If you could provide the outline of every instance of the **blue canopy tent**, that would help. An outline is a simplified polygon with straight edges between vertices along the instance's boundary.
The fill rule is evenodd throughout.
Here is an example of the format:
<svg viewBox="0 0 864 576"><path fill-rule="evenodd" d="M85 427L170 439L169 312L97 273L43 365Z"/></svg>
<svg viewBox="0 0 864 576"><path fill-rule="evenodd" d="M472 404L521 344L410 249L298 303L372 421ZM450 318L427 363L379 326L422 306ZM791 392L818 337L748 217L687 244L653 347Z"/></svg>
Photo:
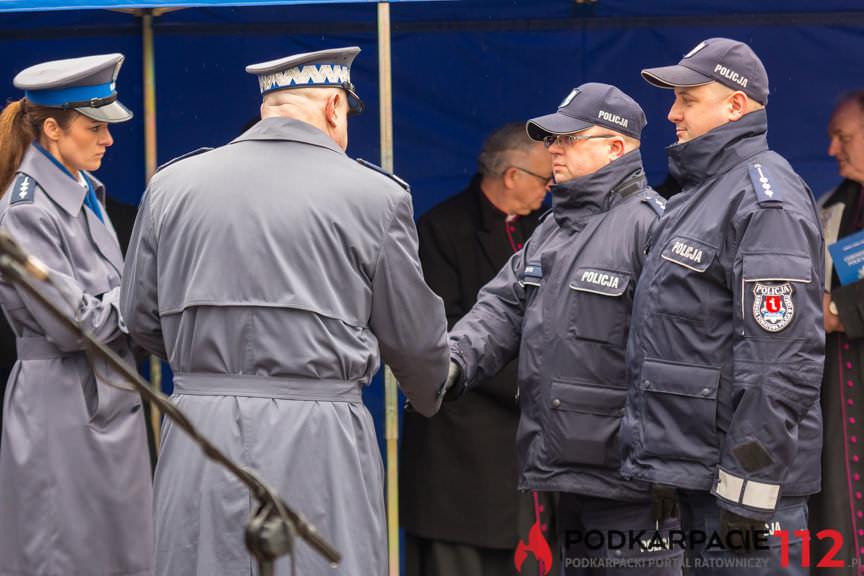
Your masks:
<svg viewBox="0 0 864 576"><path fill-rule="evenodd" d="M549 112L574 85L591 80L615 83L642 103L649 120L643 145L650 182L661 181L666 169L664 148L675 136L665 118L671 95L646 85L637 74L642 67L675 62L690 47L707 36L726 35L749 42L765 61L771 79L770 144L789 158L818 195L836 180L833 162L826 154L825 128L833 99L842 90L858 86L864 35L864 9L858 0L770 0L754 5L746 0L720 0L709 4L675 0L653 3L606 0L581 5L573 0L474 0L462 2L400 2L391 4L395 171L412 184L417 214L463 187L472 170L481 139L501 123ZM381 158L377 130L377 6L367 2L308 2L290 6L265 0L196 1L196 7L163 14L152 19L157 85L158 163L203 145L217 145L231 139L257 111L256 83L242 71L246 64L302 50L350 44L363 47L352 74L370 112L353 119L349 154L370 159ZM138 117L115 129L119 136L100 173L119 197L135 203L144 188L141 17L104 10L58 10L79 6L140 7L144 2L112 2L108 0L0 0L0 95L19 97L10 82L15 72L40 60L114 50L128 55L118 85ZM184 5L167 0L145 2L151 6Z"/></svg>
<svg viewBox="0 0 864 576"><path fill-rule="evenodd" d="M769 103L769 143L795 166L818 197L838 182L835 161L827 156L826 126L835 98L843 91L864 86L861 73L864 50L864 7L859 0L764 0L718 0L709 3L675 0L653 3L624 0L470 0L459 2L395 2L391 4L393 164L396 173L411 183L417 215L464 187L474 170L476 155L485 136L501 124L551 112L572 87L591 80L616 84L642 104L649 120L642 145L649 181L658 184L666 174L665 146L675 140L672 126L665 120L672 94L647 85L638 75L641 68L674 63L699 40L713 36L727 36L748 42L763 59L772 82ZM0 96L20 98L10 82L16 71L46 59L118 51L128 56L118 83L124 101L138 114L133 121L112 128L117 140L98 173L117 197L133 204L141 197L146 177L142 30L153 30L158 164L198 147L219 145L232 139L257 112L259 100L255 80L244 73L244 65L307 50L357 44L363 49L352 68L352 79L367 104L367 113L352 119L348 152L353 156L387 161L387 151L379 139L378 36L379 6L365 1L222 1L0 0ZM364 394L381 431L384 411L379 382ZM92 8L144 8L157 10L136 15ZM159 13L160 8L192 6L183 10Z"/></svg>

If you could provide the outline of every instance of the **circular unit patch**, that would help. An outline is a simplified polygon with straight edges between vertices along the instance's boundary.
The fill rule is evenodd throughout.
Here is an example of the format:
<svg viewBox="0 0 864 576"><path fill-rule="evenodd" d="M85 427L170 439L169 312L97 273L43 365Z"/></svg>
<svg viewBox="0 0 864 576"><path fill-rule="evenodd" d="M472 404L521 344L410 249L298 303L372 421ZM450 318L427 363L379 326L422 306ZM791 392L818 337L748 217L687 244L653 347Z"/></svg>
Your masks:
<svg viewBox="0 0 864 576"><path fill-rule="evenodd" d="M793 286L788 282L780 284L769 285L757 282L753 288L754 300L752 311L754 319L761 328L769 332L779 332L788 326L794 318L795 309L792 296L794 291Z"/></svg>

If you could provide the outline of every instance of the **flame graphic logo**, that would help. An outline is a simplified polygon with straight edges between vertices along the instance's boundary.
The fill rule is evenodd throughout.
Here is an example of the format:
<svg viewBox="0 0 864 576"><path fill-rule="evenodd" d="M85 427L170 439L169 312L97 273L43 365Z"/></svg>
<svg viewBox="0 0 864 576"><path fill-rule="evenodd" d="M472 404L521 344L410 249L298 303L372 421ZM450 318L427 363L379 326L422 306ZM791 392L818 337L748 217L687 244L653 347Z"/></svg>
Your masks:
<svg viewBox="0 0 864 576"><path fill-rule="evenodd" d="M539 573L544 576L550 572L552 567L552 553L549 545L542 533L539 513L541 509L538 505L538 500L536 492L534 493L535 511L535 522L529 531L528 544L526 545L524 540L520 540L515 552L514 559L514 565L521 575L523 565L528 556L528 552L533 553L539 564Z"/></svg>

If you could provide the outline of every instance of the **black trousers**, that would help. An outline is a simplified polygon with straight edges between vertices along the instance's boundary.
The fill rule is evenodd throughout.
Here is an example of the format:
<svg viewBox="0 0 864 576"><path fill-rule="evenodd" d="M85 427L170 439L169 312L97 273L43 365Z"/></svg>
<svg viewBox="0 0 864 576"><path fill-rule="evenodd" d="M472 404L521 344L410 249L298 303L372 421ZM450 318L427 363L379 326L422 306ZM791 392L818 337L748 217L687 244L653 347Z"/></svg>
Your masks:
<svg viewBox="0 0 864 576"><path fill-rule="evenodd" d="M658 525L653 518L650 502L628 502L597 498L568 493L560 493L558 512L558 535L561 546L561 560L564 576L681 576L684 551L669 544L669 530L680 530L679 519L670 519Z"/></svg>
<svg viewBox="0 0 864 576"><path fill-rule="evenodd" d="M538 522L538 512L535 508L533 493L523 493L520 497L516 530L518 537L511 548L489 548L442 540L425 538L405 532L405 576L560 576L558 559L554 512L556 508L554 493L537 493L537 502L544 510ZM517 548L521 541L523 550L530 542L530 533L535 524L541 524L538 528L550 549L551 566L541 572L537 556L530 551L519 555L521 572L516 566Z"/></svg>

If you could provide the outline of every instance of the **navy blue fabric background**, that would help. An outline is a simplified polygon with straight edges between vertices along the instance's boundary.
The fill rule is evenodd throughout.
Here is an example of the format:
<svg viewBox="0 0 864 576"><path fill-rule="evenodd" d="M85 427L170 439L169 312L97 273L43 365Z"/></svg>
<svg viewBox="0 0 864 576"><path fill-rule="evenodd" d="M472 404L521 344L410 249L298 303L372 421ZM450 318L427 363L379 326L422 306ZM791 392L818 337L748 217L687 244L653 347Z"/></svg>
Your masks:
<svg viewBox="0 0 864 576"><path fill-rule="evenodd" d="M649 120L643 139L643 152L650 183L659 184L667 171L664 147L674 140L674 128L665 120L672 93L651 87L640 79L641 68L674 63L702 38L726 35L749 43L762 58L770 76L769 141L809 183L817 197L838 182L834 161L827 156L826 126L834 100L842 91L863 86L864 10L859 0L765 0L718 0L708 3L674 0L659 3L601 0L592 5L579 5L570 0L457 1L391 4L395 172L412 185L417 215L464 187L475 168L476 155L486 134L503 123L552 112L570 89L588 80L614 83L641 103ZM376 16L376 5L355 3L308 6L190 8L154 18L157 95L158 159L160 163L200 146L218 146L232 139L258 111L257 81L244 72L245 65L304 51L356 44L363 49L352 70L352 78L367 105L367 113L351 119L349 155L379 161ZM128 14L99 10L0 14L0 97L20 98L11 81L17 71L44 60L118 51L127 56L117 84L123 102L137 114L132 121L111 128L116 141L98 174L115 197L135 204L145 187L141 37L139 19ZM383 400L379 378L365 395L380 431ZM286 175L286 194L290 189L290 175Z"/></svg>

